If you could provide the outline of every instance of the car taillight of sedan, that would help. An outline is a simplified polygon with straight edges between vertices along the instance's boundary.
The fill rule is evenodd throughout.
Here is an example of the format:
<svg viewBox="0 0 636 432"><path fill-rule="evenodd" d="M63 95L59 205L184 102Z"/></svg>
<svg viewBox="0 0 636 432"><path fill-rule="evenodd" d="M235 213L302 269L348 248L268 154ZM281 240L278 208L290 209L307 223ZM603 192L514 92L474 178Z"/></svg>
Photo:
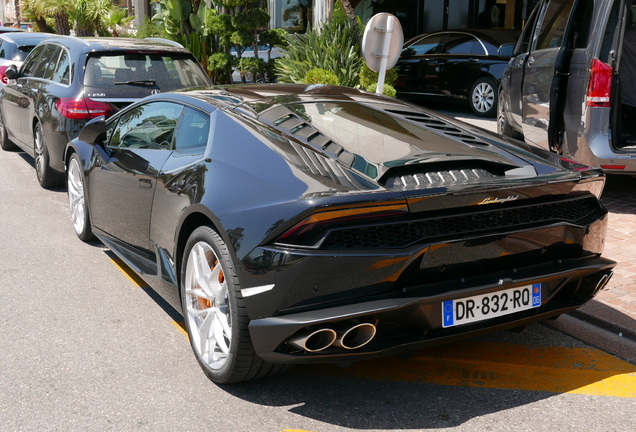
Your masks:
<svg viewBox="0 0 636 432"><path fill-rule="evenodd" d="M65 117L71 119L90 119L104 115L107 117L115 113L115 109L109 103L97 101L87 98L61 98L57 100L56 105L57 110Z"/></svg>

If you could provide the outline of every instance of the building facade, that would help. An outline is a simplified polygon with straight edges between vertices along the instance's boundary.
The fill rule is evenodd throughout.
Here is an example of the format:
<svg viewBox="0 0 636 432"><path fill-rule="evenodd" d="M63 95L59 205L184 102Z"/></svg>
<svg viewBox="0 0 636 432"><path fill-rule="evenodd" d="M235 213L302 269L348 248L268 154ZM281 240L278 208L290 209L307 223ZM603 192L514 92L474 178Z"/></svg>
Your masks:
<svg viewBox="0 0 636 432"><path fill-rule="evenodd" d="M425 32L450 28L488 28L495 27L520 29L529 12L538 0L350 0L357 14L365 23L373 15L380 12L388 12L397 16L400 20L406 39ZM336 0L260 0L256 3L267 5L270 16L270 28L283 28L291 32L305 32L308 28L318 26L331 16ZM138 25L143 23L145 17L151 17L161 9L157 1L145 0L127 0L132 3L136 17L134 22ZM14 0L1 0L3 8L0 18L5 23L15 19ZM212 0L203 0L210 4Z"/></svg>

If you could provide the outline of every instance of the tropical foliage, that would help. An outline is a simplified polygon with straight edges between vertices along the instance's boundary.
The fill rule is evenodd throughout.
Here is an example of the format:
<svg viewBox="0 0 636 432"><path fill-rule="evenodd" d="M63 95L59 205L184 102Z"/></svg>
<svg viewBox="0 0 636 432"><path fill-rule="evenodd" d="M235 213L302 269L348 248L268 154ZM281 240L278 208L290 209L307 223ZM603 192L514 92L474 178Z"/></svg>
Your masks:
<svg viewBox="0 0 636 432"><path fill-rule="evenodd" d="M353 21L349 20L334 19L317 29L313 29L302 35L296 34L287 36L288 46L282 49L282 57L277 60L277 73L281 82L289 82L302 83L306 75L310 70L318 68L333 72L342 86L355 87L359 85L359 72L363 63L361 55L361 35Z"/></svg>
<svg viewBox="0 0 636 432"><path fill-rule="evenodd" d="M22 0L22 16L32 19L36 23L38 31L53 31L58 34L68 35L73 27L77 36L111 35L119 36L119 28L129 23L134 17L128 15L126 11L117 7L109 0Z"/></svg>

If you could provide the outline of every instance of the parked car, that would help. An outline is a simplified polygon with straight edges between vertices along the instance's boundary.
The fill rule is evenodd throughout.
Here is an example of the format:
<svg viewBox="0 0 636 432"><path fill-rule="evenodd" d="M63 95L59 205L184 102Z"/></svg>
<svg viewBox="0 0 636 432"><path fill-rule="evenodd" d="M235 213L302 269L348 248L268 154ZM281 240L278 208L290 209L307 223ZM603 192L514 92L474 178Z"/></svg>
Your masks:
<svg viewBox="0 0 636 432"><path fill-rule="evenodd" d="M398 98L419 102L426 98L439 97L450 99L461 99L467 101L472 112L479 116L495 118L499 81L505 69L513 49L517 34L510 30L474 30L464 29L439 31L418 36L405 43L402 53L397 63L398 78L395 84Z"/></svg>
<svg viewBox="0 0 636 432"><path fill-rule="evenodd" d="M636 43L631 11L622 0L543 1L538 2L517 44L512 58L504 74L499 95L498 131L511 137L518 138L589 165L603 168L608 173L636 173L636 89L634 82L636 57L633 53Z"/></svg>
<svg viewBox="0 0 636 432"><path fill-rule="evenodd" d="M5 76L12 81L0 89L0 147L6 150L17 146L34 157L37 177L42 187L49 188L63 184L64 176L63 150L68 142L74 138L89 119L103 115L109 116L125 106L147 95L189 87L210 86L211 81L196 59L190 52L174 42L157 40L116 38L80 38L65 36L54 36L39 44L27 57L19 70L14 66L9 66L5 71Z"/></svg>
<svg viewBox="0 0 636 432"><path fill-rule="evenodd" d="M0 26L0 34L7 33L11 33L26 32L26 30L16 27L4 26Z"/></svg>
<svg viewBox="0 0 636 432"><path fill-rule="evenodd" d="M15 32L0 34L0 87L8 82L4 74L5 70L11 65L21 66L25 58L34 47L43 40L54 35L48 33Z"/></svg>
<svg viewBox="0 0 636 432"><path fill-rule="evenodd" d="M232 78L232 83L241 83L244 77L246 82L256 82L261 83L266 82L270 82L271 77L267 75L267 71L254 77L249 73L245 73L242 75L238 63L233 67ZM269 45L258 45L258 57L266 63L271 59L275 59L281 57L281 49L275 46L270 47ZM252 47L247 47L241 53L241 58L254 58L254 51ZM239 60L236 48L232 48L229 53L235 57L236 63Z"/></svg>
<svg viewBox="0 0 636 432"><path fill-rule="evenodd" d="M147 280L173 306L181 309L195 356L208 377L219 383L242 381L275 373L292 363L345 362L399 353L493 330L511 328L571 311L593 297L608 281L616 263L601 257L608 213L598 200L605 181L602 171L585 167L524 143L507 143L495 135L397 100L344 87L259 84L153 95L105 119L92 119L66 149L67 189L74 229L80 239L88 240L94 235Z"/></svg>

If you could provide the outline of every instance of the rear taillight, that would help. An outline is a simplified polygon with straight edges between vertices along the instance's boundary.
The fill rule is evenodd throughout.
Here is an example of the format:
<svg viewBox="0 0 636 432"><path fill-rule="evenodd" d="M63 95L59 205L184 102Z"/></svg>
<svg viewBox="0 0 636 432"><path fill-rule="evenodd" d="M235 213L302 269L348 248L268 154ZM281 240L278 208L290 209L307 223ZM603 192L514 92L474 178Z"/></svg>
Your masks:
<svg viewBox="0 0 636 432"><path fill-rule="evenodd" d="M318 245L325 232L333 228L345 226L365 224L371 224L389 218L402 217L408 214L408 208L406 204L402 203L391 204L368 207L349 208L343 209L324 211L312 214L292 227L281 235L276 242L280 244L312 247Z"/></svg>
<svg viewBox="0 0 636 432"><path fill-rule="evenodd" d="M87 98L60 98L56 103L57 110L65 117L71 119L90 119L104 115L107 117L114 114L115 110L109 103L97 101Z"/></svg>
<svg viewBox="0 0 636 432"><path fill-rule="evenodd" d="M586 101L587 106L594 107L610 107L611 99L611 93L613 69L610 65L604 63L597 59L593 59L591 68Z"/></svg>
<svg viewBox="0 0 636 432"><path fill-rule="evenodd" d="M2 82L2 84L8 84L8 80L5 75L5 72L8 67L9 66L0 66L0 82Z"/></svg>

